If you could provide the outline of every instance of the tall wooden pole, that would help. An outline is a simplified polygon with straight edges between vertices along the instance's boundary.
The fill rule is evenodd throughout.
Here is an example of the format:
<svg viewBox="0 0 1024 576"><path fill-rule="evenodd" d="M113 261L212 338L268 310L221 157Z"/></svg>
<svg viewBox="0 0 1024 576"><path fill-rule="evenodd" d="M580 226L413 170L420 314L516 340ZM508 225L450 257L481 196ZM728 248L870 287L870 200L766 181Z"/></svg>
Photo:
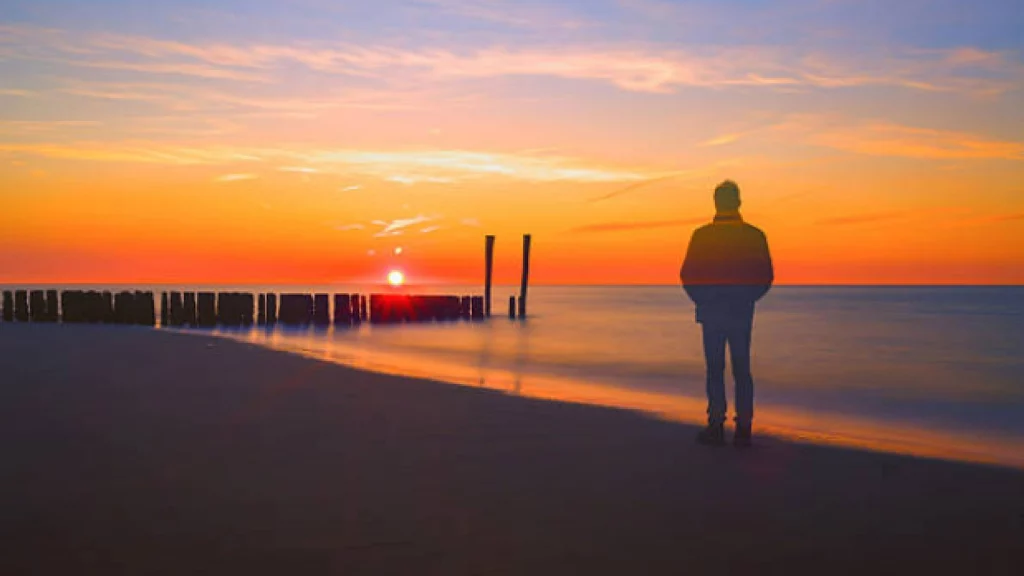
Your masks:
<svg viewBox="0 0 1024 576"><path fill-rule="evenodd" d="M486 266L485 278L484 311L486 317L491 317L491 302L493 267L494 248L495 242L495 236L491 235L486 235L486 242L485 256Z"/></svg>
<svg viewBox="0 0 1024 576"><path fill-rule="evenodd" d="M529 280L529 270L531 239L531 235L527 234L523 238L523 263L521 285L521 290L519 300L519 318L525 318L527 314L527 292Z"/></svg>

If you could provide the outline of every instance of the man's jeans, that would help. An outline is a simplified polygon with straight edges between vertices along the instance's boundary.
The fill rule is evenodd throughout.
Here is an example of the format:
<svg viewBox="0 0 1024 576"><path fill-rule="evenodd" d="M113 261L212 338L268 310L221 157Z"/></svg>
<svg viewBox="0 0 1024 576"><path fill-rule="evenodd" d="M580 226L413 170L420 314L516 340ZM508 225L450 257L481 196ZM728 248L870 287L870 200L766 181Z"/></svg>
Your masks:
<svg viewBox="0 0 1024 576"><path fill-rule="evenodd" d="M715 424L725 422L727 409L724 379L725 363L725 352L727 343L730 353L732 370L735 382L736 422L749 425L753 416L753 391L754 385L750 369L750 355L752 328L752 322L706 323L702 324L705 356L707 371L706 389L708 400L708 411L709 423Z"/></svg>

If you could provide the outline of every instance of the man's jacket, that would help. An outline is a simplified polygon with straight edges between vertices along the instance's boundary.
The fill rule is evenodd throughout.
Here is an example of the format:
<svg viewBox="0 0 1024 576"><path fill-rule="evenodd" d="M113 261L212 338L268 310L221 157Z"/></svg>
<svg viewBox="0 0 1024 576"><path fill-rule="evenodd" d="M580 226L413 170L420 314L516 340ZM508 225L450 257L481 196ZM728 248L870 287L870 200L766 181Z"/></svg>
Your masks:
<svg viewBox="0 0 1024 576"><path fill-rule="evenodd" d="M712 223L701 227L693 233L680 275L685 290L695 304L697 322L718 325L749 324L753 318L755 302L767 293L774 280L773 267L766 238L761 230L744 222L738 214L718 214Z"/></svg>

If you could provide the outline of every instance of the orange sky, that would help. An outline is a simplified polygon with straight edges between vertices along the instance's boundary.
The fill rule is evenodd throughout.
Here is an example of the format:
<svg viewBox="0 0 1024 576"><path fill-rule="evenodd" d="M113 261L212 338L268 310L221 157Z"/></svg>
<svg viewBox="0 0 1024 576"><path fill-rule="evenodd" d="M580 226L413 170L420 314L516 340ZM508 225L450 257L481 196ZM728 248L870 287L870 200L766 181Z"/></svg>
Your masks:
<svg viewBox="0 0 1024 576"><path fill-rule="evenodd" d="M783 1L779 9L807 15L806 27L791 31L785 14L776 15L779 34L748 35L764 11L705 2L520 3L438 0L417 6L364 4L358 17L311 1L300 17L257 2L243 12L227 0L207 10L185 1L174 7L175 18L131 10L123 20L19 2L0 28L0 283L129 282L380 282L392 266L402 267L412 282L477 282L482 274L483 235L498 235L497 282L517 282L521 233L533 233L535 283L674 283L691 230L713 215L712 190L722 178L736 179L744 193L744 217L767 232L780 283L1024 283L1024 64L1014 40L1003 40L997 2L955 32L924 16L895 12L892 18L915 19L921 31L909 35L856 17L857 3L839 2L800 13L805 2ZM734 23L715 38L703 37L700 26ZM866 34L879 49L856 48Z"/></svg>

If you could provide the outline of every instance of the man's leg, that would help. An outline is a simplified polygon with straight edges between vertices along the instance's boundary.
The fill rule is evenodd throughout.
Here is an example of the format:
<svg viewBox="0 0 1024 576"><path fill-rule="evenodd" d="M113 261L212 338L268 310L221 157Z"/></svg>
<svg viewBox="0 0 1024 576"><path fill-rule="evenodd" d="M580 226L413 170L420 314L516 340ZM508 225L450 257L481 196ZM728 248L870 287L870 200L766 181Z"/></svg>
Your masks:
<svg viewBox="0 0 1024 576"><path fill-rule="evenodd" d="M726 418L727 404L724 383L725 359L725 351L727 336L727 332L717 327L709 326L706 322L703 326L703 340L706 365L706 392L708 400L708 407L707 411L709 424L723 424Z"/></svg>
<svg viewBox="0 0 1024 576"><path fill-rule="evenodd" d="M728 343L733 374L735 382L735 399L738 442L744 441L743 435L748 442L754 410L754 384L751 372L750 357L752 330L752 325L748 323L730 330L728 334Z"/></svg>
<svg viewBox="0 0 1024 576"><path fill-rule="evenodd" d="M706 366L706 391L708 399L708 426L698 434L696 441L701 444L718 446L725 444L723 424L725 420L727 407L725 395L724 380L726 333L722 330L703 323L703 338Z"/></svg>

